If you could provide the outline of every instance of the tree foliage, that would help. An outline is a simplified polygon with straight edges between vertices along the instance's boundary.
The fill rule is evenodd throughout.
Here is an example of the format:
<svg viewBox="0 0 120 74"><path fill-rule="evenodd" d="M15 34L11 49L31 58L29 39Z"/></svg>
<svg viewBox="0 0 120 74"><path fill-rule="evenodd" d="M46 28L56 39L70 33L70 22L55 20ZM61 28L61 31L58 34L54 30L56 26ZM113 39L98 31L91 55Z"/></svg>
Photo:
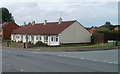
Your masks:
<svg viewBox="0 0 120 74"><path fill-rule="evenodd" d="M14 18L7 8L2 7L1 9L0 7L0 12L2 15L2 22L5 22L14 21Z"/></svg>
<svg viewBox="0 0 120 74"><path fill-rule="evenodd" d="M117 30L112 30L108 31L95 31L98 33L104 33L107 34L105 33L109 34L107 33L112 34L114 33L115 34L120 34L120 30L116 31Z"/></svg>
<svg viewBox="0 0 120 74"><path fill-rule="evenodd" d="M105 27L110 29L108 30L113 30L114 28L114 27L111 23L107 21L108 22L104 22L106 23L100 27Z"/></svg>
<svg viewBox="0 0 120 74"><path fill-rule="evenodd" d="M30 22L28 22L28 24L33 24Z"/></svg>

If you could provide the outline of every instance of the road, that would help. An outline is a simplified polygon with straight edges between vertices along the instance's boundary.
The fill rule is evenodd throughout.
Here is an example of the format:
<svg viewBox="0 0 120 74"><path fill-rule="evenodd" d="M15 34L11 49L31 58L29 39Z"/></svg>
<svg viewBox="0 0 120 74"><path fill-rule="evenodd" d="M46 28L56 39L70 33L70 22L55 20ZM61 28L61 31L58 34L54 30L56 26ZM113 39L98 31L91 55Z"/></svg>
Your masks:
<svg viewBox="0 0 120 74"><path fill-rule="evenodd" d="M69 56L69 57L64 56L60 56L60 52L59 55L54 54L58 52L53 52L49 54L50 53L46 52L37 53L29 51L30 52L26 51L12 50L7 49L3 49L2 52L2 62L3 72L118 72L118 64L105 62L97 61L88 60L84 59L74 58ZM75 56L75 54L77 52L73 52Z"/></svg>

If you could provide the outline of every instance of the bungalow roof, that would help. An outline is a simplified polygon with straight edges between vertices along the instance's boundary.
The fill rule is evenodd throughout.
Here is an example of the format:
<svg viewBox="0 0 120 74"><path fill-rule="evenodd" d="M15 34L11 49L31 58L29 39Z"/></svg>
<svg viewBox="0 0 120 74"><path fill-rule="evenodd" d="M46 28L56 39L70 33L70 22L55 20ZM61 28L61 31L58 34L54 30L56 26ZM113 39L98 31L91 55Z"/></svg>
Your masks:
<svg viewBox="0 0 120 74"><path fill-rule="evenodd" d="M12 34L58 34L65 30L66 28L75 22L76 21L62 21L61 24L58 24L58 22L47 22L45 26L44 23L34 24L35 25L30 24L23 26L22 26L19 28L13 31Z"/></svg>

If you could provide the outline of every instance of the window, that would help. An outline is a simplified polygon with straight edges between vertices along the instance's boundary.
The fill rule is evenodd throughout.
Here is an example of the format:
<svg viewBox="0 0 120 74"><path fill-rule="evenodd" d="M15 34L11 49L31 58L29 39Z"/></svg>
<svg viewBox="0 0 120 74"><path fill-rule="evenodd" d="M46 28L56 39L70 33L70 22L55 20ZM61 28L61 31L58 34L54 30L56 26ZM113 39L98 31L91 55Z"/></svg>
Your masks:
<svg viewBox="0 0 120 74"><path fill-rule="evenodd" d="M52 41L54 41L54 37L52 35L51 40Z"/></svg>
<svg viewBox="0 0 120 74"><path fill-rule="evenodd" d="M29 35L26 35L26 42L30 41L29 40Z"/></svg>
<svg viewBox="0 0 120 74"><path fill-rule="evenodd" d="M37 40L41 40L41 36L40 35L36 36L38 37Z"/></svg>
<svg viewBox="0 0 120 74"><path fill-rule="evenodd" d="M56 42L58 42L58 37L56 37Z"/></svg>
<svg viewBox="0 0 120 74"><path fill-rule="evenodd" d="M44 36L44 41L47 42L48 42L48 36Z"/></svg>
<svg viewBox="0 0 120 74"><path fill-rule="evenodd" d="M21 40L23 40L23 35L21 35Z"/></svg>
<svg viewBox="0 0 120 74"><path fill-rule="evenodd" d="M58 36L55 35L51 37L51 41L56 42L58 42Z"/></svg>
<svg viewBox="0 0 120 74"><path fill-rule="evenodd" d="M19 39L19 35L16 35L16 39Z"/></svg>
<svg viewBox="0 0 120 74"><path fill-rule="evenodd" d="M39 40L41 40L41 36L39 36Z"/></svg>
<svg viewBox="0 0 120 74"><path fill-rule="evenodd" d="M18 38L19 40L19 35Z"/></svg>
<svg viewBox="0 0 120 74"><path fill-rule="evenodd" d="M38 40L38 36L36 36L36 40Z"/></svg>
<svg viewBox="0 0 120 74"><path fill-rule="evenodd" d="M31 38L33 42L34 39L34 36L32 34Z"/></svg>

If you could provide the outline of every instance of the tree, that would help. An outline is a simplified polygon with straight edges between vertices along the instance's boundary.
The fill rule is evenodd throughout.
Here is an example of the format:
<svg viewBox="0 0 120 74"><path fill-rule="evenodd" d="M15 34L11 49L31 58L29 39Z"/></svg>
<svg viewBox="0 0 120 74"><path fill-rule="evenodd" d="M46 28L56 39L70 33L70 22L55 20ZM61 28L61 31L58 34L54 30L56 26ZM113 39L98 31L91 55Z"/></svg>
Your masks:
<svg viewBox="0 0 120 74"><path fill-rule="evenodd" d="M11 14L7 8L2 7L1 9L0 7L0 11L2 15L2 22L5 22L14 21L14 17L12 16L12 12Z"/></svg>
<svg viewBox="0 0 120 74"><path fill-rule="evenodd" d="M93 28L94 28L94 26L90 27Z"/></svg>
<svg viewBox="0 0 120 74"><path fill-rule="evenodd" d="M111 25L111 23L107 21L106 23L105 21L105 25Z"/></svg>
<svg viewBox="0 0 120 74"><path fill-rule="evenodd" d="M28 24L33 24L30 22L28 22Z"/></svg>
<svg viewBox="0 0 120 74"><path fill-rule="evenodd" d="M120 27L120 25L114 25L114 29L116 27Z"/></svg>
<svg viewBox="0 0 120 74"><path fill-rule="evenodd" d="M100 27L105 27L110 29L111 30L115 29L114 28L114 27L111 23L107 21L108 22L104 22L106 23Z"/></svg>

